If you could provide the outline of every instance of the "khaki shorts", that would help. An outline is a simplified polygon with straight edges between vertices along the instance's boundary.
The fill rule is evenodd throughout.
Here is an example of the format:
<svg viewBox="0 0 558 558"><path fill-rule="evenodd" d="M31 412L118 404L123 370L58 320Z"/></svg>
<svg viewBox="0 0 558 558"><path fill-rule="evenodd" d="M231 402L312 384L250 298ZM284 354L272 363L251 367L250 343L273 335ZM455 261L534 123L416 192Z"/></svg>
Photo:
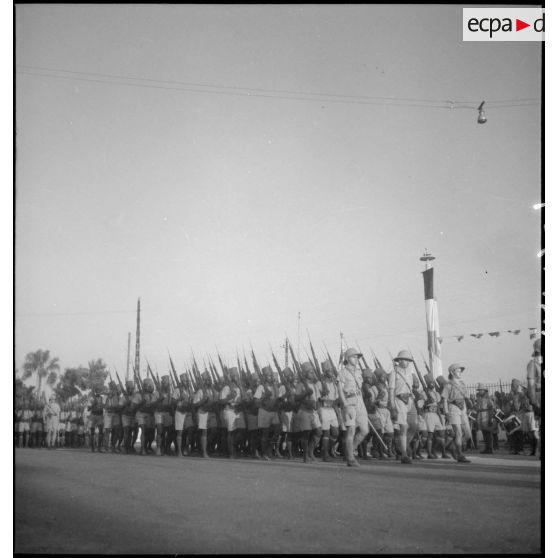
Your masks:
<svg viewBox="0 0 558 558"><path fill-rule="evenodd" d="M368 415L364 407L360 408L356 406L348 406L343 408L343 420L346 427L353 427L359 428L362 434L367 434L369 430L368 419Z"/></svg>
<svg viewBox="0 0 558 558"><path fill-rule="evenodd" d="M17 432L21 433L30 431L30 423L26 421L22 421L18 423L17 424Z"/></svg>
<svg viewBox="0 0 558 558"><path fill-rule="evenodd" d="M238 429L246 429L246 423L244 417L244 413L240 411L236 411L232 409L226 409L223 411L224 417L224 423L226 426L228 433Z"/></svg>
<svg viewBox="0 0 558 558"><path fill-rule="evenodd" d="M412 399L409 398L408 402L406 403L397 397L395 397L395 407L397 411L397 416L396 423L399 425L408 425L408 415L414 412L416 416L416 411L414 407Z"/></svg>
<svg viewBox="0 0 558 558"><path fill-rule="evenodd" d="M193 428L194 425L192 413L190 412L182 413L178 411L175 411L174 419L175 427L175 431L181 431L188 428Z"/></svg>
<svg viewBox="0 0 558 558"><path fill-rule="evenodd" d="M258 428L269 428L273 425L280 425L279 417L277 412L270 412L260 408L258 411Z"/></svg>
<svg viewBox="0 0 558 558"><path fill-rule="evenodd" d="M316 429L321 428L321 422L317 411L309 411L300 409L297 414L299 430L304 432Z"/></svg>
<svg viewBox="0 0 558 558"><path fill-rule="evenodd" d="M89 427L92 428L99 427L103 427L104 422L104 418L103 415L90 415L89 418Z"/></svg>
<svg viewBox="0 0 558 558"><path fill-rule="evenodd" d="M124 428L128 428L133 427L137 424L136 418L137 417L123 414L122 413L121 418L122 425Z"/></svg>
<svg viewBox="0 0 558 558"><path fill-rule="evenodd" d="M210 412L198 411L197 418L198 416L198 428L201 430L205 430L213 428L217 428L218 424L216 415L214 412Z"/></svg>
<svg viewBox="0 0 558 558"><path fill-rule="evenodd" d="M158 426L162 425L164 427L168 427L172 426L172 418L169 412L158 412L158 411L154 413L154 422L156 426Z"/></svg>
<svg viewBox="0 0 558 558"><path fill-rule="evenodd" d="M457 406L451 403L448 405L449 415L449 424L453 426L454 425L460 425L469 427L469 421L466 408L462 410Z"/></svg>
<svg viewBox="0 0 558 558"><path fill-rule="evenodd" d="M334 408L330 407L321 407L319 410L319 415L322 427L325 432L329 432L330 428L339 428L339 422Z"/></svg>
<svg viewBox="0 0 558 558"><path fill-rule="evenodd" d="M155 426L154 416L149 413L141 412L136 412L136 419L138 426L142 426L145 428L154 428Z"/></svg>
<svg viewBox="0 0 558 558"><path fill-rule="evenodd" d="M247 413L246 417L247 423L247 429L250 431L258 430L258 419L257 415Z"/></svg>
<svg viewBox="0 0 558 558"><path fill-rule="evenodd" d="M391 418L391 414L389 410L385 407L377 408L376 414L380 420L381 426L381 434L394 434L394 426Z"/></svg>

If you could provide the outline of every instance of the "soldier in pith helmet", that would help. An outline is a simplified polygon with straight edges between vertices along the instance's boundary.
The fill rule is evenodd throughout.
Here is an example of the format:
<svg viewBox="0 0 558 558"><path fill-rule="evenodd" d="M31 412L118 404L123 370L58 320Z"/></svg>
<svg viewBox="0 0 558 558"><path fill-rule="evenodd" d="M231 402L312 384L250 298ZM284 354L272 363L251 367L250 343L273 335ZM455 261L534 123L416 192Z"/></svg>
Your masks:
<svg viewBox="0 0 558 558"><path fill-rule="evenodd" d="M323 376L323 380L320 391L318 411L323 435L321 442L321 455L323 461L333 461L332 451L339 435L339 424L335 408L339 403L339 390L335 378L335 372L329 360L325 360L321 365Z"/></svg>
<svg viewBox="0 0 558 558"><path fill-rule="evenodd" d="M365 438L369 430L368 421L368 417L362 394L362 375L358 367L358 359L363 355L353 348L350 348L345 351L343 365L339 372L339 382L340 396L343 407L343 421L346 428L344 453L348 466L360 466L354 455L354 450Z"/></svg>

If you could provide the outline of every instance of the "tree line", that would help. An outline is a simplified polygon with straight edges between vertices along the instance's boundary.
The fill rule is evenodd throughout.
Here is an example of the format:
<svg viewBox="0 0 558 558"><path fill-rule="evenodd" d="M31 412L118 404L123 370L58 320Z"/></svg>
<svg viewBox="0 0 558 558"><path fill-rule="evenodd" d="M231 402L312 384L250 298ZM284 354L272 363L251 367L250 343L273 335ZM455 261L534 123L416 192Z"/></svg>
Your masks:
<svg viewBox="0 0 558 558"><path fill-rule="evenodd" d="M40 398L45 384L51 388L58 398L65 400L77 395L81 395L83 390L89 389L94 385L103 385L109 373L106 363L100 358L89 361L87 367L83 366L65 368L62 373L58 357L52 357L49 350L38 349L27 354L23 366L22 376L18 379L16 370L15 389L15 397L33 397ZM35 380L35 385L26 385L28 379Z"/></svg>

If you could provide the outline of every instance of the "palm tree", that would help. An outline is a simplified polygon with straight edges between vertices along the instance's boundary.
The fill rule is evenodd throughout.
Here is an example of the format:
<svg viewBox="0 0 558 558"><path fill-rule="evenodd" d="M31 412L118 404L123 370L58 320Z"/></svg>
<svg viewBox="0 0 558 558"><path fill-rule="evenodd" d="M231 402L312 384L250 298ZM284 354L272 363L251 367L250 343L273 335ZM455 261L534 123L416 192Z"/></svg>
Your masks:
<svg viewBox="0 0 558 558"><path fill-rule="evenodd" d="M54 372L55 373L59 371L60 367L58 363L58 357L50 358L50 352L39 349L38 351L27 353L23 367L23 380L31 377L37 373L38 385L37 393L40 395L43 378ZM55 376L53 383L56 379ZM51 385L50 382L46 381Z"/></svg>

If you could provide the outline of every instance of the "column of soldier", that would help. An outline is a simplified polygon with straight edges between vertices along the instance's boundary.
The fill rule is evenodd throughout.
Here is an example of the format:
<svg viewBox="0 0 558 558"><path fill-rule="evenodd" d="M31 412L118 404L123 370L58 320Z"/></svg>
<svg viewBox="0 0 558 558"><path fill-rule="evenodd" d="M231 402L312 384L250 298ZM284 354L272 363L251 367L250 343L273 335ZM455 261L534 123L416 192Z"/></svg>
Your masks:
<svg viewBox="0 0 558 558"><path fill-rule="evenodd" d="M492 453L499 422L509 414L519 419L521 440L534 429L531 402L517 380L512 383L512 392L503 400L511 405L504 414L482 384L478 385L476 400L470 400L461 377L464 367L457 364L450 365L448 379L421 374L411 354L406 350L399 351L388 374L374 355L375 369L369 368L363 355L354 348L344 352L340 365L336 368L330 356L319 364L312 349L313 358L299 364L291 348L293 366L282 369L274 357L275 371L271 366L259 367L252 351L254 373L250 372L245 356L243 366L237 357L237 367L225 367L220 359L222 376L212 364L202 374L195 362L191 371L178 375L171 360L171 370L160 378L153 375L142 380L134 373L134 380L109 382L108 387L94 386L89 396L59 405L53 395L48 403L16 401L15 447L88 447L91 451L160 456L247 457L262 459L300 459L304 462L344 460L348 466L359 466L358 458L394 459L409 465L414 460L444 458L468 464L464 452L471 437L471 409L486 444L483 453ZM519 453L518 428L510 436L513 453ZM530 441L535 453L537 440L535 435Z"/></svg>

